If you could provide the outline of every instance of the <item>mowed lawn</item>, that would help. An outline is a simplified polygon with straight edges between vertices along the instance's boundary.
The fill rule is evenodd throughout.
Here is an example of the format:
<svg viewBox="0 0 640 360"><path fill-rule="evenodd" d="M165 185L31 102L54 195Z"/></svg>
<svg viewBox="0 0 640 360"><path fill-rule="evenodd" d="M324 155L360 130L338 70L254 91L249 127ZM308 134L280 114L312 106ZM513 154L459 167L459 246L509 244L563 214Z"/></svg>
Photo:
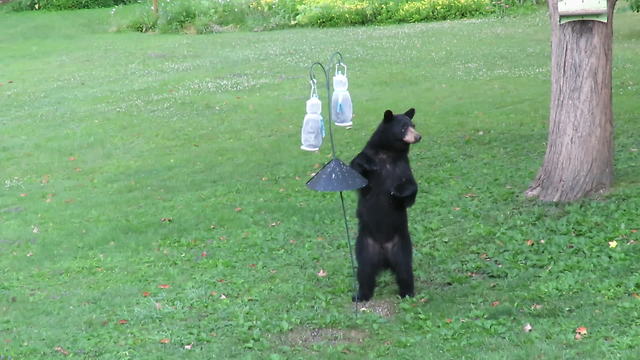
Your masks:
<svg viewBox="0 0 640 360"><path fill-rule="evenodd" d="M640 334L640 166L640 18L621 6L614 20L614 89L616 186L609 195L566 205L541 204L521 196L540 167L546 146L550 82L549 20L544 10L527 16L391 26L228 33L203 36L113 33L110 9L52 13L0 13L0 359L336 359L636 359ZM353 281L338 194L310 192L304 182L330 158L329 140L317 154L299 150L304 104L309 95L308 66L315 61L325 62L335 50L345 55L355 114L353 130L335 129L338 156L347 163L363 146L387 109L399 112L416 107L415 122L424 139L410 154L420 193L410 213L417 295L412 299L398 300L392 276L382 276L374 299L355 315L351 298ZM344 194L353 236L356 228L354 192Z"/></svg>

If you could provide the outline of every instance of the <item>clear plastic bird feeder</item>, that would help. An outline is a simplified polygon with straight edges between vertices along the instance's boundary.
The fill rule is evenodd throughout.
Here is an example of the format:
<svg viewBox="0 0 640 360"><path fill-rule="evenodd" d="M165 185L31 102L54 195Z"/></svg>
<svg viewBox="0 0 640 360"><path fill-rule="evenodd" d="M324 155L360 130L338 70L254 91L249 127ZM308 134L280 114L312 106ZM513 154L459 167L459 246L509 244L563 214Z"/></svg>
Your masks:
<svg viewBox="0 0 640 360"><path fill-rule="evenodd" d="M347 69L346 65L340 62L341 63L336 64L336 71L333 80L333 87L334 91L332 97L331 110L332 119L336 125L346 127L352 125L353 106L348 88ZM340 71L340 66L342 66L344 73Z"/></svg>
<svg viewBox="0 0 640 360"><path fill-rule="evenodd" d="M318 151L325 135L323 117L322 119L321 112L322 104L318 97L315 78L310 81L311 87L311 92L309 100L306 103L306 114L303 121L303 125L301 133L301 143L302 141L301 149L308 151Z"/></svg>

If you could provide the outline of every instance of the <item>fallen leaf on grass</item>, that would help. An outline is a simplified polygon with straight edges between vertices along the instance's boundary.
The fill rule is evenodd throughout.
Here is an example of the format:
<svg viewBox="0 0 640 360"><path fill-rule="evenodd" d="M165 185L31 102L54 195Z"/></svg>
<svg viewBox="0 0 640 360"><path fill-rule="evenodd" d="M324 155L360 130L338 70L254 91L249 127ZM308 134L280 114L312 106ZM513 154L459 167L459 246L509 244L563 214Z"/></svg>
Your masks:
<svg viewBox="0 0 640 360"><path fill-rule="evenodd" d="M532 328L531 324L527 323L523 328L523 331L529 333L527 332L531 332L533 330L533 326Z"/></svg>
<svg viewBox="0 0 640 360"><path fill-rule="evenodd" d="M173 219L169 217L163 217L162 219L161 217L161 222L165 223L169 223L173 221Z"/></svg>
<svg viewBox="0 0 640 360"><path fill-rule="evenodd" d="M119 324L123 325L128 324L128 320L122 319L120 320L118 320L118 324Z"/></svg>
<svg viewBox="0 0 640 360"><path fill-rule="evenodd" d="M162 304L156 302L155 304L156 310L161 310L162 308Z"/></svg>
<svg viewBox="0 0 640 360"><path fill-rule="evenodd" d="M142 294L143 297L148 297L152 294L150 292L146 291L145 290Z"/></svg>
<svg viewBox="0 0 640 360"><path fill-rule="evenodd" d="M160 340L160 343L165 344L171 343L169 342L172 341L168 338L164 338Z"/></svg>
<svg viewBox="0 0 640 360"><path fill-rule="evenodd" d="M69 157L68 159L69 161L73 161L77 160L77 158L72 156L73 157Z"/></svg>
<svg viewBox="0 0 640 360"><path fill-rule="evenodd" d="M170 287L170 285L166 284L161 284L157 286L160 288L165 289L171 288Z"/></svg>
<svg viewBox="0 0 640 360"><path fill-rule="evenodd" d="M242 208L241 207L237 207L233 210L236 212L238 212L242 211Z"/></svg>
<svg viewBox="0 0 640 360"><path fill-rule="evenodd" d="M317 276L322 277L326 277L328 274L325 270L321 269L320 270L317 274Z"/></svg>
<svg viewBox="0 0 640 360"><path fill-rule="evenodd" d="M66 356L68 356L70 354L69 351L65 350L64 348L60 346L57 346L53 349L56 351Z"/></svg>
<svg viewBox="0 0 640 360"><path fill-rule="evenodd" d="M493 307L497 307L496 306L500 305L500 301L495 301L491 303L492 308Z"/></svg>
<svg viewBox="0 0 640 360"><path fill-rule="evenodd" d="M536 310L538 310L542 308L543 306L544 305L534 304L531 307L531 309Z"/></svg>
<svg viewBox="0 0 640 360"><path fill-rule="evenodd" d="M582 326L577 328L576 327L575 333L581 335L587 335L587 328Z"/></svg>
<svg viewBox="0 0 640 360"><path fill-rule="evenodd" d="M474 193L466 193L468 194L464 194L465 199L466 198L470 198L477 197L478 195Z"/></svg>
<svg viewBox="0 0 640 360"><path fill-rule="evenodd" d="M534 240L528 239L530 240L527 240L526 244L529 246L533 246L535 244Z"/></svg>
<svg viewBox="0 0 640 360"><path fill-rule="evenodd" d="M608 242L610 248L614 248L617 247L618 244L617 241L613 240L615 241L612 241Z"/></svg>

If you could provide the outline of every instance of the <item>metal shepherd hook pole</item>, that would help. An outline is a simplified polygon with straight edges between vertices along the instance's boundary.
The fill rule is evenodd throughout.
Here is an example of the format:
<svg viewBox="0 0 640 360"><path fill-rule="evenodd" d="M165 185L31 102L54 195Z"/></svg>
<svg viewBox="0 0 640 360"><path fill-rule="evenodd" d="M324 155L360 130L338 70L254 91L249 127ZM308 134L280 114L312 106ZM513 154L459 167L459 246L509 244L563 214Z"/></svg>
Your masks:
<svg viewBox="0 0 640 360"><path fill-rule="evenodd" d="M332 153L332 160L325 164L322 169L307 182L307 187L313 190L320 191L328 191L339 192L341 203L345 227L347 244L349 249L353 278L353 283L354 295L357 291L356 270L353 252L351 244L348 224L346 210L344 202L343 191L359 189L367 184L367 180L354 170L337 158L336 153L332 125L333 121L331 107L331 85L329 75L322 63L316 62L310 66L309 73L312 84L316 82L316 78L314 72L314 68L320 68L324 74L327 92L327 106L330 119L329 130ZM329 64L337 66L342 64L342 54L335 52L330 59ZM355 312L357 317L358 307L358 303L355 301Z"/></svg>

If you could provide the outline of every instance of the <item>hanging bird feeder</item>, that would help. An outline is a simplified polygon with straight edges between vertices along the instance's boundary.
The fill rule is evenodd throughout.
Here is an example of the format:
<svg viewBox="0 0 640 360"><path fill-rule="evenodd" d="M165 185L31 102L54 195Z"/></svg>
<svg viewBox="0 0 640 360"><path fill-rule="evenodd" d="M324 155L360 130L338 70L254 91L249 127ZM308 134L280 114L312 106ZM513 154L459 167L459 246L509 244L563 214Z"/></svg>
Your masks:
<svg viewBox="0 0 640 360"><path fill-rule="evenodd" d="M353 275L353 282L354 292L357 291L354 256L351 244L349 229L343 195L342 191L356 190L367 185L368 181L357 172L337 158L333 134L332 123L339 126L352 126L352 105L346 75L346 66L342 61L342 55L337 51L331 56L329 64L335 64L336 71L333 80L334 92L331 96L331 85L329 76L324 65L318 62L311 65L309 71L311 88L311 95L307 103L307 113L304 118L301 138L303 150L314 151L320 148L324 134L324 121L320 115L322 106L317 93L315 69L320 69L324 75L328 99L327 106L331 105L327 112L330 116L329 122L329 129L332 159L321 168L306 184L309 189L325 192L339 192L343 216ZM358 305L356 301L355 308L357 314Z"/></svg>

